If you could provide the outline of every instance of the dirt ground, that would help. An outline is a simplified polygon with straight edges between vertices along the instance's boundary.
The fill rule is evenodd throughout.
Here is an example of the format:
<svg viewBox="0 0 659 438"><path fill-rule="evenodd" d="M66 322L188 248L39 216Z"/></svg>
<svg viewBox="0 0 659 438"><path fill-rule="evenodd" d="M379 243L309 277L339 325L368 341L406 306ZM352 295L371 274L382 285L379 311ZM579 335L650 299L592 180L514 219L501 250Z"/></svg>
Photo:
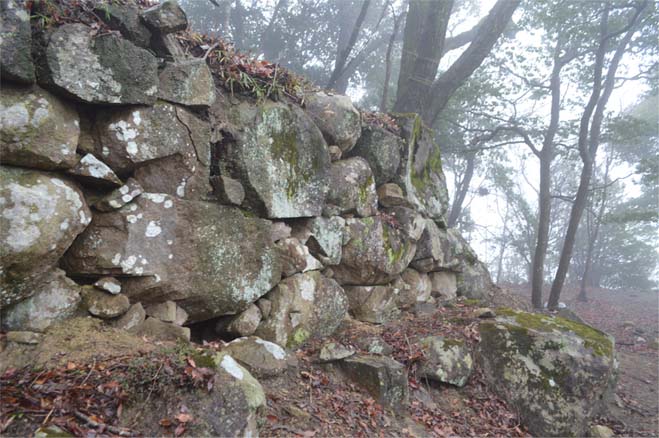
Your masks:
<svg viewBox="0 0 659 438"><path fill-rule="evenodd" d="M619 381L616 392L616 399L609 404L609 411L602 419L602 423L607 423L619 436L659 436L659 352L657 348L659 333L659 296L658 292L615 291L604 289L593 289L588 291L589 301L585 303L577 301L577 288L567 288L560 299L582 319L589 324L614 336L620 365ZM514 294L525 298L530 297L530 291L523 287L508 287Z"/></svg>

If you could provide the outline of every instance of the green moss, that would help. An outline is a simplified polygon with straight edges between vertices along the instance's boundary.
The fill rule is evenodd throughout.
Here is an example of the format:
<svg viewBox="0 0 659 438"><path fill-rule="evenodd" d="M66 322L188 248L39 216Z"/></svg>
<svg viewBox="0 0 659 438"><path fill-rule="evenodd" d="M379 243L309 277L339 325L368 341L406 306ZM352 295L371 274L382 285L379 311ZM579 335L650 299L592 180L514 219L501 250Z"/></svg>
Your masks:
<svg viewBox="0 0 659 438"><path fill-rule="evenodd" d="M442 348L445 352L449 350L453 347L460 347L464 346L464 341L459 339L443 339L443 343Z"/></svg>
<svg viewBox="0 0 659 438"><path fill-rule="evenodd" d="M481 300L479 299L466 299L460 302L466 306L476 306L480 304Z"/></svg>
<svg viewBox="0 0 659 438"><path fill-rule="evenodd" d="M576 322L557 316L549 316L538 314L518 311L508 308L501 308L497 310L497 315L513 318L517 324L524 328L531 329L543 332L550 332L554 330L563 331L571 331L582 339L585 347L591 349L597 356L611 356L613 352L613 343L608 335L587 325Z"/></svg>
<svg viewBox="0 0 659 438"><path fill-rule="evenodd" d="M309 331L304 328L300 327L301 328L297 328L291 337L288 342L288 348L294 348L300 345L306 341L310 336Z"/></svg>
<svg viewBox="0 0 659 438"><path fill-rule="evenodd" d="M374 184L374 180L372 176L369 176L365 184L359 187L359 191L358 195L359 197L359 201L362 205L366 203L368 199L368 195L370 191L371 186Z"/></svg>
<svg viewBox="0 0 659 438"><path fill-rule="evenodd" d="M385 249L386 254L390 265L394 265L402 258L406 251L408 247L409 243L402 244L398 249L394 249L392 243L390 239L388 225L382 223L383 237L383 242Z"/></svg>

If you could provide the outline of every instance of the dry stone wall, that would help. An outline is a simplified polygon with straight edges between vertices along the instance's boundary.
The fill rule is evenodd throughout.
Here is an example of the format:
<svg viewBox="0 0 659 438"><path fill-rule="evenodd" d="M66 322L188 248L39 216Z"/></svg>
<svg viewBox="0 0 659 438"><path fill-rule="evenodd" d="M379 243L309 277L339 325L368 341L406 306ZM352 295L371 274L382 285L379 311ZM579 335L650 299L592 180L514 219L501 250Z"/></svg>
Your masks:
<svg viewBox="0 0 659 438"><path fill-rule="evenodd" d="M101 13L112 32L104 32L82 23L69 23L40 30L32 29L22 1L3 0L0 114L0 238L1 242L0 301L3 330L43 332L53 323L80 314L91 315L123 329L165 339L189 338L188 323L215 320L217 332L237 336L255 335L285 347L295 347L310 338L329 336L346 316L382 324L402 310L423 303L463 296L485 298L492 288L488 272L456 230L446 229L444 218L448 202L439 146L416 114L395 114L398 131L367 123L347 97L324 92L310 93L304 106L288 100L257 99L228 91L217 84L205 60L188 56L171 35L187 27L185 14L170 1L143 11L132 5L110 4Z"/></svg>

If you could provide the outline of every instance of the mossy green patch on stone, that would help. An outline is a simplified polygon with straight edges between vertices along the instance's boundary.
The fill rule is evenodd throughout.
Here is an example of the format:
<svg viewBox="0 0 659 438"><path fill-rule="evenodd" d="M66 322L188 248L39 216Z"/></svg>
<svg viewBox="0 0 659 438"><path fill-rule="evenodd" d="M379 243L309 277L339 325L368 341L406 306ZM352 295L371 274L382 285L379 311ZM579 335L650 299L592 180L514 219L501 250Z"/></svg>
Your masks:
<svg viewBox="0 0 659 438"><path fill-rule="evenodd" d="M384 223L382 224L383 242L388 260L391 265L395 265L403 256L407 252L409 243L407 241L403 243L395 250L393 246L389 234L388 226Z"/></svg>
<svg viewBox="0 0 659 438"><path fill-rule="evenodd" d="M466 299L460 302L466 306L476 306L480 304L481 300L477 299Z"/></svg>
<svg viewBox="0 0 659 438"><path fill-rule="evenodd" d="M304 328L298 327L289 339L288 344L288 348L294 348L300 345L306 341L310 336L309 331Z"/></svg>

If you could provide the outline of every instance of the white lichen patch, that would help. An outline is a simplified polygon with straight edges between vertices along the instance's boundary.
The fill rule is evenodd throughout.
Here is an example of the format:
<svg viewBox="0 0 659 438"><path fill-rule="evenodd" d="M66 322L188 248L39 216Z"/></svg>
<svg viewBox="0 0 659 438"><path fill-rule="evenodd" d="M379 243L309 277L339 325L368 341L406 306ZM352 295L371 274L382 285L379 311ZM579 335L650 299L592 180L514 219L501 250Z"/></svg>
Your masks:
<svg viewBox="0 0 659 438"><path fill-rule="evenodd" d="M239 380L243 380L244 374L242 368L231 356L225 355L222 359L220 366L233 377Z"/></svg>
<svg viewBox="0 0 659 438"><path fill-rule="evenodd" d="M147 226L146 228L145 235L147 237L154 237L158 236L161 232L162 230L160 226L158 225L157 221L150 221Z"/></svg>
<svg viewBox="0 0 659 438"><path fill-rule="evenodd" d="M257 343L264 346L265 349L274 357L279 360L285 359L286 355L285 349L284 351L279 345L259 338L254 341Z"/></svg>

